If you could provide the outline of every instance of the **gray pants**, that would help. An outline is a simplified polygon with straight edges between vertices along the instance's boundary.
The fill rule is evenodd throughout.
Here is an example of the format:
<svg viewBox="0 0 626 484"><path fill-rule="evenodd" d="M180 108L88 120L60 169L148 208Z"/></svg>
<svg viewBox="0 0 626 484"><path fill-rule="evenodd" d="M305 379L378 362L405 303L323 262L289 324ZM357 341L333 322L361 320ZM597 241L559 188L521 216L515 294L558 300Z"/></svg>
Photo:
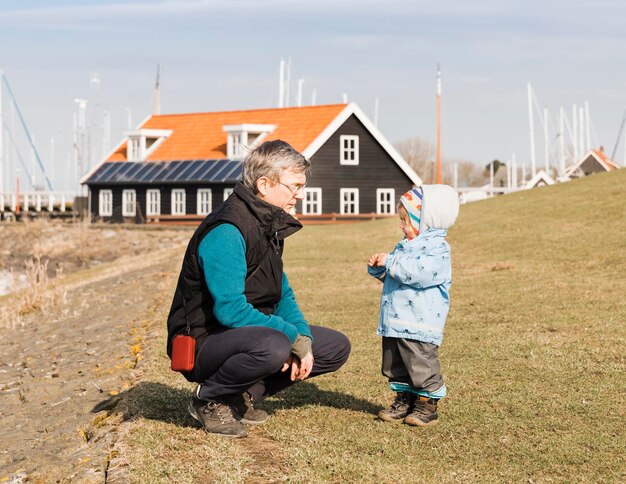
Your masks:
<svg viewBox="0 0 626 484"><path fill-rule="evenodd" d="M444 379L440 372L440 366L438 358L438 346L420 341L387 337L382 338L382 373L389 381L409 384L416 390L423 390L429 392L435 392L444 385Z"/></svg>

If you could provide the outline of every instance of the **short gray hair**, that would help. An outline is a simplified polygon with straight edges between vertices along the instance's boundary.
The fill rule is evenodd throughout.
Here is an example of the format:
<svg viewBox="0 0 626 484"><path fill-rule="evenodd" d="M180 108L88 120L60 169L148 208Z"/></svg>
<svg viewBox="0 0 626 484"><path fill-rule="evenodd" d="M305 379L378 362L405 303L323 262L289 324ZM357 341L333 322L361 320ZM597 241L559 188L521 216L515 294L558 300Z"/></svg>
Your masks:
<svg viewBox="0 0 626 484"><path fill-rule="evenodd" d="M273 140L264 142L252 151L246 158L243 163L243 183L255 193L257 193L256 181L261 177L265 176L274 181L278 181L281 171L292 168L296 172L308 173L311 166L310 161L286 142L281 140Z"/></svg>

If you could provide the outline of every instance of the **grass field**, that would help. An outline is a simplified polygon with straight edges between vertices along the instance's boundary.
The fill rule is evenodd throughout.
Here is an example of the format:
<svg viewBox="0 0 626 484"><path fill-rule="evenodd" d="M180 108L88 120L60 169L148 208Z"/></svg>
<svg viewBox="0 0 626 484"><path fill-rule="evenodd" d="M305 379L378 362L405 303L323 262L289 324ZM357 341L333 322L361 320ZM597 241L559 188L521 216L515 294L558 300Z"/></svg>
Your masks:
<svg viewBox="0 0 626 484"><path fill-rule="evenodd" d="M559 185L524 192L463 206L457 223L450 231L454 272L452 307L440 353L450 395L440 404L440 425L425 430L379 422L373 417L392 397L380 372L380 340L375 334L381 285L366 274L366 260L373 251L391 250L401 235L395 220L336 226L309 226L288 240L285 266L307 320L346 332L354 347L348 363L338 373L303 382L264 404L274 417L244 440L230 441L198 431L185 409L193 387L168 369L169 361L163 353L166 317L171 293L162 294L155 318L155 337L145 352L145 374L142 381L125 394L119 407L132 422L124 438L123 456L133 481L206 482L210 481L375 482L413 481L418 482L625 482L626 473L626 170Z"/></svg>

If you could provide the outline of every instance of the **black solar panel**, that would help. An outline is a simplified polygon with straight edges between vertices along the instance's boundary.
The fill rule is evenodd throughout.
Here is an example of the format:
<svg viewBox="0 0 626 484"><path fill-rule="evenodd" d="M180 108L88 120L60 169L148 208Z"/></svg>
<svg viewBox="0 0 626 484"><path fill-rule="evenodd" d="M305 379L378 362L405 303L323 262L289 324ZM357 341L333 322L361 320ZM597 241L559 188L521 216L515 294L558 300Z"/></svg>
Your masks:
<svg viewBox="0 0 626 484"><path fill-rule="evenodd" d="M86 184L145 184L168 183L201 182L226 183L233 183L241 179L243 166L241 161L225 160L180 160L164 162L106 162L95 171L86 182Z"/></svg>
<svg viewBox="0 0 626 484"><path fill-rule="evenodd" d="M99 181L107 179L110 173L111 173L115 170L118 163L105 163L101 168L96 171L92 177L97 179Z"/></svg>
<svg viewBox="0 0 626 484"><path fill-rule="evenodd" d="M207 179L214 180L214 175L219 169L223 163L217 163L213 161L206 164L206 167L197 174L197 178L202 180ZM228 160L224 160L224 162L226 161Z"/></svg>
<svg viewBox="0 0 626 484"><path fill-rule="evenodd" d="M237 170L238 166L236 162L231 162L226 168L223 172L220 173L219 177L220 178L215 180L218 181L223 181L227 180L231 178L233 172Z"/></svg>
<svg viewBox="0 0 626 484"><path fill-rule="evenodd" d="M154 169L153 163L140 163L141 167L141 169L136 173L135 177L139 180L141 180L145 178L146 174L150 172L151 169Z"/></svg>
<svg viewBox="0 0 626 484"><path fill-rule="evenodd" d="M184 163L183 171L182 169L175 178L175 182L182 179L190 179L190 174L196 171L197 167L203 162L195 161Z"/></svg>

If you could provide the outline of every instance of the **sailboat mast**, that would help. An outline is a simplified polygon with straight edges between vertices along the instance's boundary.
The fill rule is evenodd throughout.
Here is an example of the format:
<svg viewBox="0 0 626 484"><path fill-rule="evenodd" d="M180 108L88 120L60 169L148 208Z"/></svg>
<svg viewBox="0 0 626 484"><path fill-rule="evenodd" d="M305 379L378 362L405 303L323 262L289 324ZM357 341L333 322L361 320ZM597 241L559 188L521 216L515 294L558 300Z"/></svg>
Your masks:
<svg viewBox="0 0 626 484"><path fill-rule="evenodd" d="M439 63L437 66L437 170L436 181L437 185L442 183L441 170L441 90L441 73Z"/></svg>

